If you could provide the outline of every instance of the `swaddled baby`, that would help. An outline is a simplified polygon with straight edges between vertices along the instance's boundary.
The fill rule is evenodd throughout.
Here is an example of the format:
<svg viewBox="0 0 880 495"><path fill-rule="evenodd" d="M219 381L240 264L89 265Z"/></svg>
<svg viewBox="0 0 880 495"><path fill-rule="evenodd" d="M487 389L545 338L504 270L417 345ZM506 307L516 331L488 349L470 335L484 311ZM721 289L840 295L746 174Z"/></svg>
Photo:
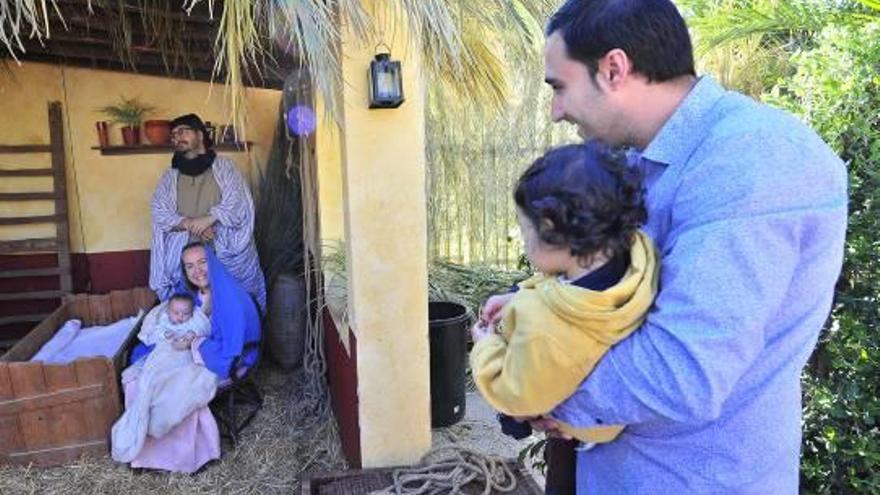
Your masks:
<svg viewBox="0 0 880 495"><path fill-rule="evenodd" d="M184 342L191 342L198 337L207 337L210 332L210 322L202 310L196 307L192 297L187 294L178 294L173 296L166 302L164 312L158 307L159 312L157 324L151 328L143 328L138 338L149 345L153 344L173 346L173 341Z"/></svg>
<svg viewBox="0 0 880 495"><path fill-rule="evenodd" d="M148 345L155 346L152 352L125 370L122 375L123 384L136 379L138 391L136 398L126 405L126 409L111 431L113 458L120 462L131 462L142 448L147 435L157 438L163 436L175 425L193 411L209 402L216 391L217 380L215 375L204 368L203 363L195 361L193 349L200 344L199 339L209 336L211 328L210 320L200 308L196 307L193 298L186 294L178 294L151 310L145 318L137 338ZM182 374L193 375L193 380L186 380L185 390L173 378Z"/></svg>

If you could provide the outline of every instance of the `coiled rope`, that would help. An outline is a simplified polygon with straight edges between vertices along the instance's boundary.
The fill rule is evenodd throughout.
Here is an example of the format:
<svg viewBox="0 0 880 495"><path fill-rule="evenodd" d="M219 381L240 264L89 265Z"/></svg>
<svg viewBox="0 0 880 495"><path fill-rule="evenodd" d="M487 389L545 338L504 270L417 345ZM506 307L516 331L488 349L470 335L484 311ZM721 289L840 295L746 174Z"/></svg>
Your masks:
<svg viewBox="0 0 880 495"><path fill-rule="evenodd" d="M497 456L489 456L465 447L452 445L436 448L423 457L421 466L397 469L393 473L394 484L382 490L371 492L371 495L453 495L464 494L464 486L474 482L484 484L482 494L487 495L491 493L507 493L513 491L517 485L516 477L504 460Z"/></svg>

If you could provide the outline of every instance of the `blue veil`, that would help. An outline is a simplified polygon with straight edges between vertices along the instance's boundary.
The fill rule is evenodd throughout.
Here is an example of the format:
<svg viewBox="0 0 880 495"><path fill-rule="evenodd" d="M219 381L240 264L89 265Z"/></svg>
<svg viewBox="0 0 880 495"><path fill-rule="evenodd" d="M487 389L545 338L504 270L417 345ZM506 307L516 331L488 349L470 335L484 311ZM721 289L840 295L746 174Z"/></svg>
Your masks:
<svg viewBox="0 0 880 495"><path fill-rule="evenodd" d="M245 344L260 341L260 317L254 300L229 273L216 256L212 248L205 246L208 263L208 269L211 291L211 335L200 345L199 350L207 368L219 376L221 380L229 376L231 366L235 358L242 354ZM186 293L192 295L198 306L203 305L198 292L189 287L185 280L179 280L175 288L175 293ZM141 343L132 351L131 362L136 361L150 352L152 347ZM257 356L255 351L244 357L243 365L254 366Z"/></svg>

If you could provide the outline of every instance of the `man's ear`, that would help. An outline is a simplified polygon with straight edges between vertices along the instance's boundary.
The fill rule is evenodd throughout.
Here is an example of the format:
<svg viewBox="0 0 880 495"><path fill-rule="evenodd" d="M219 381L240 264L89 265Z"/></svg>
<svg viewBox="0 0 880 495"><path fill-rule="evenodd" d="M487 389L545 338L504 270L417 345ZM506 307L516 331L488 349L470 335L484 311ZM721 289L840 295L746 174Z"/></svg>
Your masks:
<svg viewBox="0 0 880 495"><path fill-rule="evenodd" d="M632 74L633 69L631 60L627 54L622 49L616 48L606 53L598 62L598 71L604 81L609 87L609 89L613 91L620 88L628 79Z"/></svg>

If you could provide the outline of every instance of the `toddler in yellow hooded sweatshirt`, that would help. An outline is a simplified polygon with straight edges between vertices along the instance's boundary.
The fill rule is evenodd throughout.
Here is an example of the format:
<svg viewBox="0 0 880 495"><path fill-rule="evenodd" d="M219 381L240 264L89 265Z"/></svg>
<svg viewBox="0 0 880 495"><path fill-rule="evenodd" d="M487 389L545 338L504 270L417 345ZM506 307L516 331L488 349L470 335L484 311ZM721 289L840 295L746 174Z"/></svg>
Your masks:
<svg viewBox="0 0 880 495"><path fill-rule="evenodd" d="M475 343L469 358L474 380L481 394L496 409L510 416L545 416L575 391L608 349L640 326L657 293L658 263L653 243L639 228L647 218L639 176L627 168L623 157L596 143L555 148L534 162L522 175L513 195L529 261L539 274L521 283L502 311L500 323L481 321L472 330ZM560 430L583 442L598 443L612 441L624 427L617 425L579 429L563 424Z"/></svg>

